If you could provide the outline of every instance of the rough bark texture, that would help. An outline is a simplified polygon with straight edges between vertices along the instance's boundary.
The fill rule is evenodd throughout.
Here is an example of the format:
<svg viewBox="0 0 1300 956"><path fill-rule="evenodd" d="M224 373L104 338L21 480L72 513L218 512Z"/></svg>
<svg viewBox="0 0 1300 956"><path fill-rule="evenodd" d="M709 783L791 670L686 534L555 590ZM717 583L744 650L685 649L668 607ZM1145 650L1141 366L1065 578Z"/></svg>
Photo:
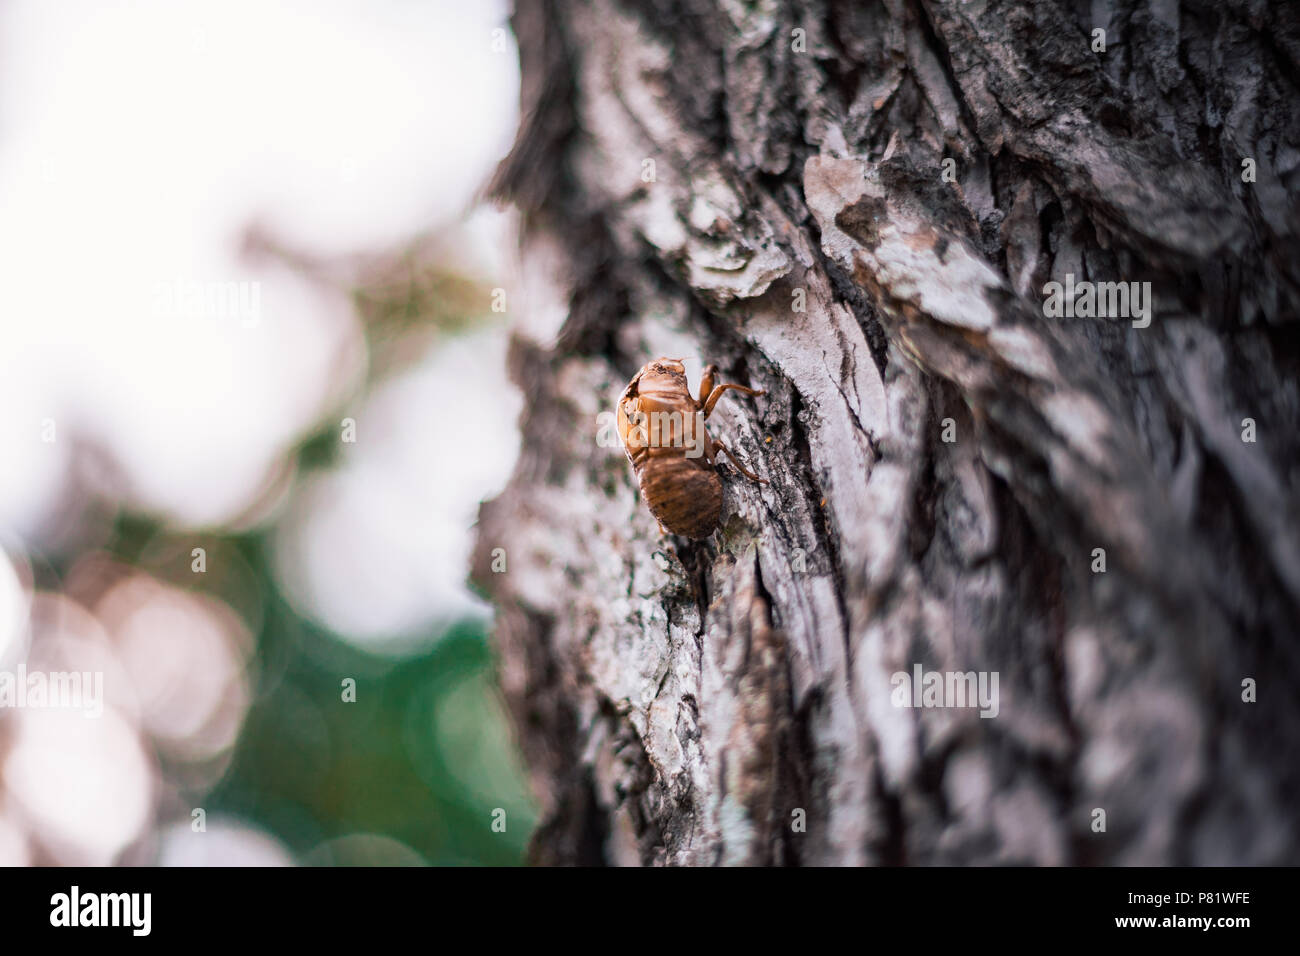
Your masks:
<svg viewBox="0 0 1300 956"><path fill-rule="evenodd" d="M1282 2L781 2L777 0L520 0L513 20L522 53L524 124L495 189L523 211L525 284L512 292L512 374L527 398L521 461L506 492L482 508L474 577L496 602L501 677L545 813L534 853L540 863L695 864L1203 864L1300 862L1300 324L1300 107L1300 6ZM765 398L724 400L709 425L771 484L755 487L724 466L723 527L700 544L659 535L620 449L597 443L598 420L642 362L660 355L719 362L724 378L768 390ZM1126 319L1046 317L1043 286L1070 274L1078 281L1152 282L1155 316L1145 329ZM999 710L896 707L892 674L924 670L998 673ZM507 571L492 572L492 549L506 549ZM1245 678L1258 681L1257 702L1242 701ZM1094 27L1107 30L1105 53L1092 51Z"/></svg>

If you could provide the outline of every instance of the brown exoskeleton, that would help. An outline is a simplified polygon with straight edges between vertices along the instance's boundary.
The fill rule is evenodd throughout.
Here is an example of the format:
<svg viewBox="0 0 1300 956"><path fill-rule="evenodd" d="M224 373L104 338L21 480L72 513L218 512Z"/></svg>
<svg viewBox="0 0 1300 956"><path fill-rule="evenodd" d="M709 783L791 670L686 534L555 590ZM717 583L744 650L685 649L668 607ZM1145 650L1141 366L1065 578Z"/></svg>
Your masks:
<svg viewBox="0 0 1300 956"><path fill-rule="evenodd" d="M767 483L743 467L725 444L709 437L703 423L728 388L753 396L766 393L736 384L714 385L718 367L710 365L704 370L698 399L691 396L681 359L659 358L645 364L627 386L617 403L617 429L638 479L642 495L663 530L694 539L707 537L720 525L723 487L713 462L717 450L725 453L739 471L754 482Z"/></svg>

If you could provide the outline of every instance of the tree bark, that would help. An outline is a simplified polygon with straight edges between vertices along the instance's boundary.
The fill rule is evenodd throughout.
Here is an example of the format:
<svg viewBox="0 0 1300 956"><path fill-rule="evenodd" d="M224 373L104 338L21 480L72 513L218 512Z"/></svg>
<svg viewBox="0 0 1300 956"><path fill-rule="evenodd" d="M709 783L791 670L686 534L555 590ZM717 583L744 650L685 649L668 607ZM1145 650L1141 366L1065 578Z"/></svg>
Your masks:
<svg viewBox="0 0 1300 956"><path fill-rule="evenodd" d="M473 577L496 603L500 675L544 814L532 855L544 864L1252 864L1300 862L1300 324L1300 108L1300 7L1282 2L967 3L823 0L519 0L513 19L522 61L523 126L493 188L522 212L523 283L511 291L511 373L526 397L521 458L507 490L482 508ZM720 364L724 379L767 390L759 399L724 399L708 425L771 484L755 486L721 465L726 495L721 529L701 543L659 534L621 449L597 442L599 419L642 363L660 355ZM1070 282L1151 282L1152 320L1048 315L1046 285ZM921 707L901 679L926 672L998 675L997 715L969 706Z"/></svg>

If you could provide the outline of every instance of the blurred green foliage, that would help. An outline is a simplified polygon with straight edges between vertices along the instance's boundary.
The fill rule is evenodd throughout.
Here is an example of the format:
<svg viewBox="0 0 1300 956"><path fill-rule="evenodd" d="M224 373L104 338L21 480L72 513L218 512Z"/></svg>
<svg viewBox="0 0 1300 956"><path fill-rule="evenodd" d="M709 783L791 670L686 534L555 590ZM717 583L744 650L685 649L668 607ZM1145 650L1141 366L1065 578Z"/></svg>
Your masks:
<svg viewBox="0 0 1300 956"><path fill-rule="evenodd" d="M333 864L395 863L391 855L375 859L319 850L325 842L360 833L390 837L435 865L519 865L537 818L495 682L493 658L482 625L471 621L453 626L426 651L406 658L385 659L356 648L297 614L278 592L272 580L266 532L208 539L209 554L235 551L243 560L222 562L239 568L236 608L256 632L253 702L239 738L232 764L214 790L183 795L215 816L230 814L254 823L280 839L303 862ZM109 552L162 578L226 599L232 582L221 576L188 574L190 538L174 542L153 522L120 518ZM355 702L344 701L343 679L355 679ZM505 810L505 832L493 831L494 811Z"/></svg>
<svg viewBox="0 0 1300 956"><path fill-rule="evenodd" d="M425 652L397 660L372 655L298 614L276 587L270 560L274 524L243 533L219 530L205 535L174 536L150 518L120 515L108 549L112 555L176 586L200 590L231 605L255 636L253 699L231 763L214 790L181 794L212 817L229 814L256 824L282 841L302 863L345 864L412 862L400 849L337 840L358 834L392 838L431 864L520 864L537 816L495 681L494 664L482 624L470 621L427 636ZM442 266L445 241L431 241L371 267L353 294L371 352L366 388L419 358L437 339L480 321L488 296L482 284ZM339 459L337 416L327 415L317 430L302 440L294 454L299 473L333 467ZM190 551L199 544L207 550L209 573L190 574ZM355 679L355 702L344 701L343 679Z"/></svg>
<svg viewBox="0 0 1300 956"><path fill-rule="evenodd" d="M535 820L492 686L491 661L483 632L472 624L454 628L429 652L380 670L363 652L337 645L328 668L298 648L276 646L299 641L333 641L280 608L270 615L262 637L262 652L288 657L283 674L257 700L248 717L231 771L207 801L215 812L228 811L262 824L302 857L323 841L357 832L386 835L407 844L431 864L518 864ZM343 702L342 676L355 676L356 701ZM506 832L492 832L492 813L498 806L506 811Z"/></svg>

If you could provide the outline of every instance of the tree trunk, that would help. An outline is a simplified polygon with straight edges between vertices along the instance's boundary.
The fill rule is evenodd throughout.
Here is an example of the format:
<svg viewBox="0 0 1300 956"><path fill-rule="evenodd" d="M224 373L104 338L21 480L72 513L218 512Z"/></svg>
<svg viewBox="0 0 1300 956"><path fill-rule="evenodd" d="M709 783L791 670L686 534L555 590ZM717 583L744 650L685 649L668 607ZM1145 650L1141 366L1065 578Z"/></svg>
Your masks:
<svg viewBox="0 0 1300 956"><path fill-rule="evenodd" d="M544 812L533 850L538 863L685 864L1262 864L1300 861L1300 364L1299 360L1300 6L1283 2L968 3L824 0L520 0L513 21L521 52L524 122L494 190L522 210L523 284L510 290L512 375L526 397L521 459L506 491L482 507L473 577L495 602L501 679ZM708 425L770 484L755 486L721 464L726 497L720 530L699 543L659 533L621 449L597 441L601 420L638 367L661 355L720 364L723 379L767 390L763 398L724 398ZM1140 283L1103 318L1051 294L1049 283ZM967 673L997 695L991 707L957 697ZM1155 300L1144 324L1140 282Z"/></svg>

